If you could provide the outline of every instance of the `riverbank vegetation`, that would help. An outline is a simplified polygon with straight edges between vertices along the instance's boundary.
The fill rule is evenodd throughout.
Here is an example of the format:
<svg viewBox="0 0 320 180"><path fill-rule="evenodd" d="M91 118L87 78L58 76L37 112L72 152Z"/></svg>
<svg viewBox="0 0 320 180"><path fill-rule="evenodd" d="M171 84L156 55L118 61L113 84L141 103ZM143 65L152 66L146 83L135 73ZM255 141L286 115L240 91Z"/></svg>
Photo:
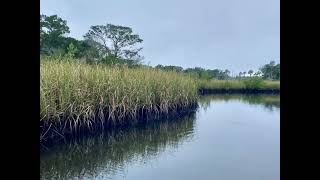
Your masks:
<svg viewBox="0 0 320 180"><path fill-rule="evenodd" d="M196 104L197 100L197 89L196 82L192 77L174 72L165 72L160 70L147 68L128 68L124 66L116 67L108 67L104 65L90 65L70 59L65 59L60 61L41 60L40 67L40 123L43 127L41 133L42 140L45 137L51 125L58 133L62 134L68 131L75 131L82 127L89 129L95 127L96 124L101 124L102 128L106 125L124 124L142 119L149 115L155 116L185 109Z"/></svg>
<svg viewBox="0 0 320 180"><path fill-rule="evenodd" d="M55 15L50 16L42 15L40 17L40 55L44 56L48 56L59 59L66 56L71 57L90 64L105 64L113 66L119 66L124 65L130 67L135 67L140 66L160 69L166 71L174 71L188 74L196 78L203 80L242 80L249 79L253 77L261 77L266 80L280 80L280 63L276 64L274 60L255 71L251 69L247 71L240 72L237 74L231 73L231 71L227 69L222 70L217 68L207 69L199 67L189 68L183 68L179 66L167 65L157 65L153 67L143 63L144 58L140 53L142 49L141 44L144 40L129 27L118 25L109 24L103 25L95 25L90 27L87 33L83 35L83 40L79 40L66 35L71 32L66 21Z"/></svg>
<svg viewBox="0 0 320 180"><path fill-rule="evenodd" d="M239 73L239 76L230 76L230 70L206 69L198 67L184 69L178 66L170 66L158 65L154 67L143 64L144 57L139 54L143 48L139 46L143 40L130 27L108 24L91 26L89 30L84 36L84 40L78 40L65 35L70 32L67 22L56 15L51 16L41 15L40 22L40 141L56 136L64 137L64 134L72 134L83 129L91 130L108 126L133 123L153 117L166 116L170 113L183 111L197 106L198 94L199 89L275 89L280 90L280 64L276 65L273 61L262 67L255 74L253 70L248 71L249 76L244 72Z"/></svg>
<svg viewBox="0 0 320 180"><path fill-rule="evenodd" d="M202 79L198 80L198 89L280 89L280 81L276 81L264 80L263 78L259 77L251 77L253 78L249 78L242 80L204 80Z"/></svg>

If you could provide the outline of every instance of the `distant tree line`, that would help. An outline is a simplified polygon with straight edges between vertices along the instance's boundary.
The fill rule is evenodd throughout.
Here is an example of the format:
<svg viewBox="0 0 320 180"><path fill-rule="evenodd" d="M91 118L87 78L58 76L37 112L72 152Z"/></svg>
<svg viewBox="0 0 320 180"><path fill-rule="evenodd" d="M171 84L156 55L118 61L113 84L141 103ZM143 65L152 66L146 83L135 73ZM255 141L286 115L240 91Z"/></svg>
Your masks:
<svg viewBox="0 0 320 180"><path fill-rule="evenodd" d="M256 76L261 76L265 79L274 80L280 80L280 63L276 64L275 61L270 61L270 63L266 64L258 69L260 70L256 72L252 71L254 70L249 70L248 72L244 71L245 72L239 72L239 76L238 74L237 78L244 78L248 76L249 74L249 77Z"/></svg>
<svg viewBox="0 0 320 180"><path fill-rule="evenodd" d="M223 70L215 69L214 70L206 69L199 67L183 69L182 67L178 66L170 66L158 65L154 68L165 70L175 71L180 72L187 73L197 78L209 80L212 79L216 79L223 80L230 79L230 71L226 69L227 70Z"/></svg>
<svg viewBox="0 0 320 180"><path fill-rule="evenodd" d="M230 72L228 69L224 70L216 69L210 70L212 69L206 69L199 67L183 69L182 67L178 66L174 66L170 65L170 66L159 65L155 66L155 68L165 70L180 72L187 73L197 78L209 80L212 79L222 80L241 79L246 79L252 77L263 77L264 79L275 80L280 80L280 64L275 64L275 61L271 61L270 63L263 66L257 71L255 72L252 70L241 72L236 76L234 77L230 76Z"/></svg>
<svg viewBox="0 0 320 180"><path fill-rule="evenodd" d="M112 65L128 65L129 67L142 66L147 66L142 64L143 57L138 53L143 49L137 45L143 41L138 34L133 33L132 29L128 27L109 24L91 26L88 32L83 36L85 40L78 40L74 38L66 36L70 31L66 21L55 15L50 16L44 15L40 15L40 55L55 57L68 57L86 61L89 63L102 63ZM269 63L261 67L259 71L255 72L252 69L247 72L240 72L236 77L231 77L228 69L223 70L217 69L206 69L199 67L183 69L181 66L170 66L158 65L154 68L165 70L187 73L197 78L210 80L211 79L225 80L230 79L242 79L254 76L261 76L266 79L279 80L280 78L280 64L276 64L273 60Z"/></svg>

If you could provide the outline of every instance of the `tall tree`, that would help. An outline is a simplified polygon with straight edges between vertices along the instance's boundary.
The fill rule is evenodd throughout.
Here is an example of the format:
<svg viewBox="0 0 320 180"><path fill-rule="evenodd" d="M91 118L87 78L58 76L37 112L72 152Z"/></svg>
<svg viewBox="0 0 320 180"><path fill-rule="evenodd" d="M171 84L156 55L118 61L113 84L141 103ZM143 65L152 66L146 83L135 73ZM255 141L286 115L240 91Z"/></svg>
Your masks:
<svg viewBox="0 0 320 180"><path fill-rule="evenodd" d="M271 61L270 63L265 65L260 68L260 70L262 73L264 78L268 79L272 79L279 80L280 78L280 64L275 64L275 61Z"/></svg>
<svg viewBox="0 0 320 180"><path fill-rule="evenodd" d="M67 26L67 22L56 15L48 16L44 15L40 15L40 51L45 51L43 52L51 53L53 48L61 48L61 42L63 39L63 35L70 33L69 27Z"/></svg>
<svg viewBox="0 0 320 180"><path fill-rule="evenodd" d="M239 77L241 80L242 74L242 72L239 72Z"/></svg>
<svg viewBox="0 0 320 180"><path fill-rule="evenodd" d="M255 76L259 76L261 73L261 71L256 71L258 72L254 73Z"/></svg>
<svg viewBox="0 0 320 180"><path fill-rule="evenodd" d="M138 54L142 49L141 47L135 48L134 46L143 41L138 35L133 33L132 29L130 27L120 26L109 24L105 25L101 25L91 26L90 30L84 35L85 39L90 40L96 42L102 52L104 52L105 56L112 55L116 58L120 59L141 60L142 57Z"/></svg>
<svg viewBox="0 0 320 180"><path fill-rule="evenodd" d="M230 71L227 69L226 68L223 72L223 79L228 79L230 76L229 77Z"/></svg>

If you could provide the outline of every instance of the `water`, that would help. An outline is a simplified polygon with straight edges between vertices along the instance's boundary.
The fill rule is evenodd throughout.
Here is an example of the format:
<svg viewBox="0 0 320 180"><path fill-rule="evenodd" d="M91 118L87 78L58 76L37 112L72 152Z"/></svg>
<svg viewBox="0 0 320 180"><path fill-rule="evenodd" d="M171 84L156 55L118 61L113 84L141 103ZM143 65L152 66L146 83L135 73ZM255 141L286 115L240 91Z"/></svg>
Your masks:
<svg viewBox="0 0 320 180"><path fill-rule="evenodd" d="M93 137L88 137L56 147L47 152L40 155L40 165L41 179L96 179L169 180L209 179L226 180L275 180L280 179L280 97L276 95L255 95L251 96L237 95L216 95L201 97L200 106L197 111L175 120L165 120L135 127L115 130Z"/></svg>

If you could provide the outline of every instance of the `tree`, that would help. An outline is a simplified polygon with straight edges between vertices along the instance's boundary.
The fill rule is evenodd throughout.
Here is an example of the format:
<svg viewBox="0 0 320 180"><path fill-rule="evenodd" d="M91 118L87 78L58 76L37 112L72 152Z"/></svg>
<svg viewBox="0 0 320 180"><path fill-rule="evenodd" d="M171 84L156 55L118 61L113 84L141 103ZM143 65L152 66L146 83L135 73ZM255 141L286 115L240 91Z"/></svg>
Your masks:
<svg viewBox="0 0 320 180"><path fill-rule="evenodd" d="M157 69L163 69L163 65L159 64L156 66L154 67Z"/></svg>
<svg viewBox="0 0 320 180"><path fill-rule="evenodd" d="M52 50L62 48L61 43L63 39L63 35L70 33L69 27L67 26L67 22L56 15L48 16L44 15L40 15L40 52L48 53L52 53Z"/></svg>
<svg viewBox="0 0 320 180"><path fill-rule="evenodd" d="M228 76L229 76L230 72L228 69L225 69L224 74Z"/></svg>
<svg viewBox="0 0 320 180"><path fill-rule="evenodd" d="M225 69L222 73L223 80L230 78L229 77L230 71L227 69Z"/></svg>
<svg viewBox="0 0 320 180"><path fill-rule="evenodd" d="M261 72L262 71L257 71L257 72L253 74L256 76L260 76Z"/></svg>
<svg viewBox="0 0 320 180"><path fill-rule="evenodd" d="M68 51L67 56L70 58L74 58L76 53L77 53L78 50L76 46L75 47L73 43L70 43L67 49L67 53Z"/></svg>
<svg viewBox="0 0 320 180"><path fill-rule="evenodd" d="M251 77L253 73L253 70L249 70L248 73L250 76Z"/></svg>
<svg viewBox="0 0 320 180"><path fill-rule="evenodd" d="M265 65L260 68L260 70L262 73L264 78L267 79L272 79L279 80L280 78L280 64L275 65L275 61L271 61L270 63Z"/></svg>
<svg viewBox="0 0 320 180"><path fill-rule="evenodd" d="M280 63L274 66L274 79L279 80L280 80Z"/></svg>
<svg viewBox="0 0 320 180"><path fill-rule="evenodd" d="M44 15L40 15L40 31L43 33L47 34L54 35L57 37L67 33L70 33L69 27L67 26L67 22L56 15L48 16Z"/></svg>
<svg viewBox="0 0 320 180"><path fill-rule="evenodd" d="M243 73L241 72L239 72L239 78L241 79Z"/></svg>
<svg viewBox="0 0 320 180"><path fill-rule="evenodd" d="M210 75L212 79L218 79L220 72L220 70L216 69L212 70L210 69L206 71L210 74Z"/></svg>
<svg viewBox="0 0 320 180"><path fill-rule="evenodd" d="M104 56L104 54L99 47L100 47L100 45L94 41L86 39L87 40L81 41L79 47L84 50L82 50L80 56L86 58L86 60L92 61L96 61L101 60Z"/></svg>
<svg viewBox="0 0 320 180"><path fill-rule="evenodd" d="M96 43L96 47L103 52L104 56L112 55L114 57L118 59L135 60L139 61L142 57L138 54L143 48L133 48L137 43L141 43L143 40L137 34L133 34L132 28L128 27L120 26L109 24L105 25L100 25L92 26L88 32L84 37L86 40L90 40Z"/></svg>

